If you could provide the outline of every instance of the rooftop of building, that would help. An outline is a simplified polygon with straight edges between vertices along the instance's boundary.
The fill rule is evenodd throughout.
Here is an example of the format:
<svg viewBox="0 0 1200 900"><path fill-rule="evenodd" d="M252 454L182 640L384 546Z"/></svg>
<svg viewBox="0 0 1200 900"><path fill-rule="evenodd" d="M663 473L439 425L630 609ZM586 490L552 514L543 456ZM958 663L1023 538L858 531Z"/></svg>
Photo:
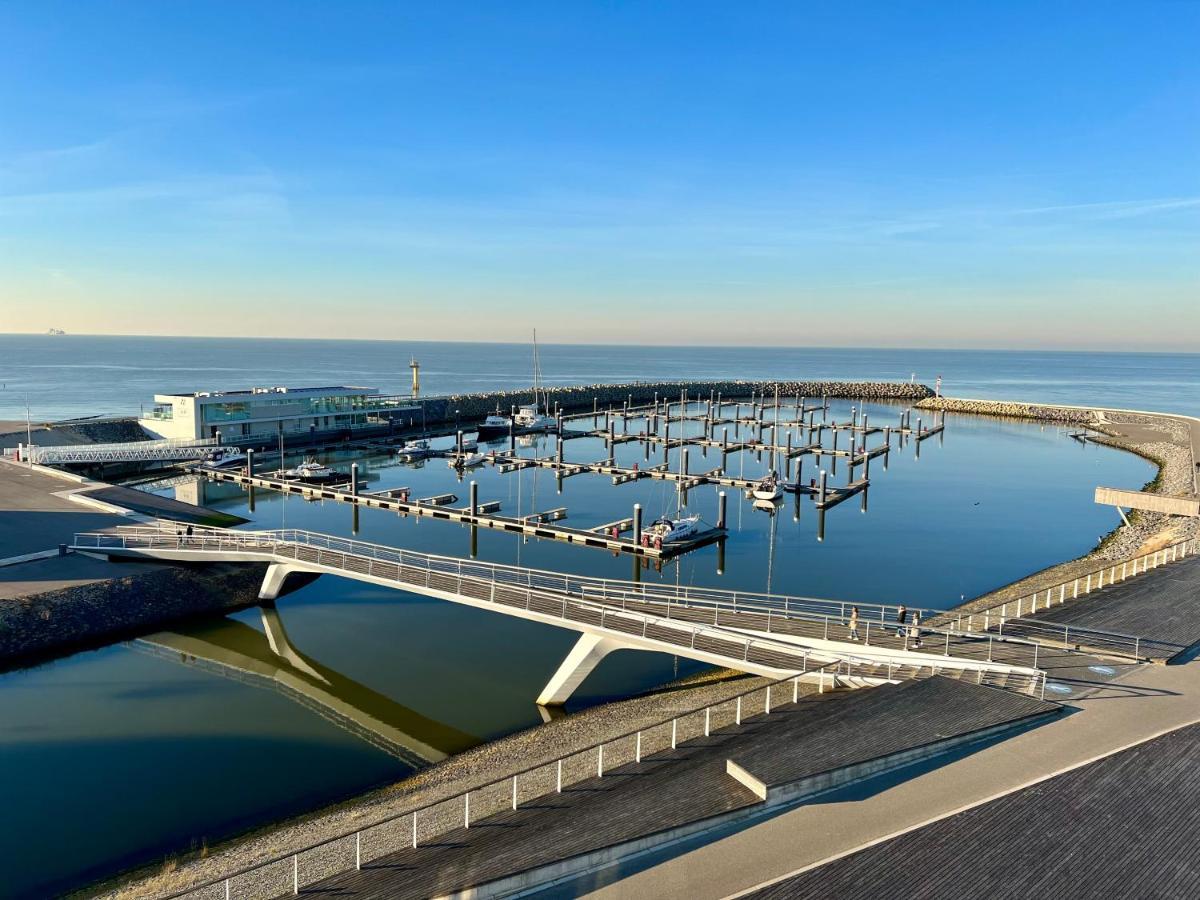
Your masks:
<svg viewBox="0 0 1200 900"><path fill-rule="evenodd" d="M352 394L377 394L379 389L372 387L349 385L335 385L333 386L299 387L278 386L256 387L243 389L164 393L156 396L175 398L204 399L211 398L248 398L278 394L301 395L337 393Z"/></svg>

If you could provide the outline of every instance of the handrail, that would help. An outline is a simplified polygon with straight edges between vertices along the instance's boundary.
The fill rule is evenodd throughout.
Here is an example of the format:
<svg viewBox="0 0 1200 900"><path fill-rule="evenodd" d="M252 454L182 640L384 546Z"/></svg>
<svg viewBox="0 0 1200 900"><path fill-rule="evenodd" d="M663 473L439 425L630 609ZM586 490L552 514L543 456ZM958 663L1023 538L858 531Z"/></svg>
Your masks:
<svg viewBox="0 0 1200 900"><path fill-rule="evenodd" d="M731 604L702 597L647 597L632 591L609 592L607 584L638 585L603 579L584 578L437 556L297 530L259 531L234 531L217 528L194 529L191 537L178 533L179 526L160 521L154 526L128 526L113 532L80 533L75 539L94 538L96 550L119 539L121 546L128 546L130 539L153 542L165 540L169 546L199 549L215 541L218 550L228 545L298 560L300 553L280 553L278 547L307 546L318 550L317 566L327 564L319 558L322 550L342 555L340 570L349 570L344 561L348 555L369 562L376 560L397 566L396 582L412 585L414 581L402 577L402 567L451 576L485 587L496 584L522 589L529 596L564 605L560 617L565 621L580 621L566 616L565 600L595 612L617 612L649 622L660 623L661 619L629 608L628 601L665 606L666 620L681 626L695 636L717 636L726 641L736 634L739 645L747 648L743 661L749 661L749 647L764 640L778 651L788 648L793 655L796 647L766 638L749 638L738 630L720 626L718 612L767 614L767 634L772 634L772 615L791 621L808 621L823 626L826 640L831 627L844 627L844 617L797 609L735 602ZM921 627L920 636L945 638L948 658L950 638L967 638L987 643L987 661L959 655L952 667L993 669L991 647L994 640L1033 647L1032 669L1037 670L1036 642L1009 637L973 635ZM711 608L715 613L712 627L672 615L672 607L693 610ZM893 654L876 643L873 658L898 665L908 664L910 657ZM866 646L870 646L872 621L861 620ZM818 655L847 658L845 651L818 651ZM516 580L489 577L486 573L498 571L507 576L516 573ZM1003 663L1004 672L1022 667ZM342 545L354 548L349 552L339 549ZM369 557L361 549L373 550Z"/></svg>
<svg viewBox="0 0 1200 900"><path fill-rule="evenodd" d="M555 615L562 620L596 625L584 618L567 616L567 600L572 607L601 614L600 626L625 634L638 635L617 627L621 619L603 620L606 614L618 614L643 622L641 637L646 638L649 624L670 623L674 630L689 633L691 640L672 641L657 631L653 638L669 645L696 649L698 637L737 646L740 660L777 671L792 667L780 664L779 655L801 662L806 671L808 656L853 660L866 664L915 667L934 665L881 648L873 650L873 657L864 657L838 650L808 648L767 637L752 637L727 627L702 625L685 619L656 616L607 603L584 592L533 583L532 578L524 582L500 581L462 570L476 563L454 559L455 566L440 569L415 565L428 556L397 548L382 548L390 551L394 558L370 557L288 539L289 530L274 532L229 531L216 528L194 528L191 537L151 527L134 526L111 532L87 532L76 535L76 546L84 549L127 548L141 545L150 550L160 543L175 548L202 550L214 545L218 550L231 546L262 553L277 558L304 561L298 553L279 552L281 547L316 547L319 556L310 563L342 571L356 572L345 563L348 555L369 563L376 560L398 567L393 580L400 584L417 585L412 579L404 579L402 569L408 567L432 574L449 575L459 578L459 594L464 580L483 587L483 597L463 593L473 599L505 604L486 588L498 583L524 591L527 610L535 597L550 604ZM1039 671L1035 665L1026 667L961 657L940 664L941 668L965 669L1031 675ZM340 567L320 559L322 549L342 556ZM713 656L735 657L727 648L713 652ZM93 544L82 544L80 538L93 538ZM538 612L549 615L550 611L542 608ZM368 571L364 574L384 577Z"/></svg>
<svg viewBox="0 0 1200 900"><path fill-rule="evenodd" d="M684 586L677 589L673 586L581 575L566 575L553 571L472 560L469 565L494 572L510 572L524 579L531 577L591 585L611 585L630 594L660 593L688 597L729 598L728 602L738 605L748 602L769 604L783 608L801 607L806 603L826 608L838 608L838 615L847 616L851 607L858 606L862 620L886 621L893 616L901 604L882 604L719 588ZM414 558L422 558L457 565L464 562L461 558L414 551L299 529L249 530L230 531L210 526L194 526L194 532L203 529L235 535L279 536L283 540L320 544L344 552L359 552L358 547L374 557L378 552L407 554ZM161 520L156 526L130 526L121 528L123 532L155 531L159 528L176 529L179 523ZM909 606L908 613L920 613L923 618L936 616L943 611Z"/></svg>

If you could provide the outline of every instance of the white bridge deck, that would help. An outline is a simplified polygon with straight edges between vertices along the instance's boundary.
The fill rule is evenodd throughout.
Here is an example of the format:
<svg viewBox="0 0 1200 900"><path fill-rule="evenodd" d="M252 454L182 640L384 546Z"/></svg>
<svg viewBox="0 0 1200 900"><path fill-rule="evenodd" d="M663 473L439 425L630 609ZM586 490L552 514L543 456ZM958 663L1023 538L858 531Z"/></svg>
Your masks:
<svg viewBox="0 0 1200 900"><path fill-rule="evenodd" d="M924 629L922 650L906 650L886 625L891 607L858 604L865 644L835 639L845 633L845 605L834 601L698 589L600 579L426 554L303 531L236 531L201 527L184 536L173 522L75 535L74 550L87 553L172 560L265 562L270 564L260 597L274 600L291 572L333 574L473 606L582 632L581 638L539 698L539 704L561 704L608 653L618 649L639 649L670 653L771 678L802 676L829 686L870 683L941 674L1033 693L1045 691L1045 672L1036 667L1036 644ZM998 649L1024 651L1026 659L1001 661ZM868 620L878 618L873 644Z"/></svg>

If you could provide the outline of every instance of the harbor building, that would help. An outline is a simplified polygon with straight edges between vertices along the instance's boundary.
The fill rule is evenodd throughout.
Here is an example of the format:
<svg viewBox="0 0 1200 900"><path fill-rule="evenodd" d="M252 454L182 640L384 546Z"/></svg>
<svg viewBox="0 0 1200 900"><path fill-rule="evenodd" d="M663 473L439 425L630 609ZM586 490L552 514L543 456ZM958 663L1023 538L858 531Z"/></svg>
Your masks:
<svg viewBox="0 0 1200 900"><path fill-rule="evenodd" d="M420 417L420 408L411 397L381 395L376 388L343 385L320 387L255 387L243 390L215 391L155 395L153 407L139 418L139 424L147 431L163 439L192 439L217 437L218 431L223 439L238 440L249 436L331 431L387 422L393 419L407 424Z"/></svg>

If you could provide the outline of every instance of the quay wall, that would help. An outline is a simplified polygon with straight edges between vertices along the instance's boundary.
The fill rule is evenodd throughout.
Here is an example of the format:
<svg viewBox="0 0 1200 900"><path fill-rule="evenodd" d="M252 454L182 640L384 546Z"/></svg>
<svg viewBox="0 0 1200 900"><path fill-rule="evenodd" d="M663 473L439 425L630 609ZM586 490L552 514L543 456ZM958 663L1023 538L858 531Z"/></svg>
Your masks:
<svg viewBox="0 0 1200 900"><path fill-rule="evenodd" d="M120 577L74 585L0 601L0 671L135 636L191 617L228 612L258 603L257 595L266 569L265 564L216 564L201 568L144 566L135 563L124 567L138 569Z"/></svg>

